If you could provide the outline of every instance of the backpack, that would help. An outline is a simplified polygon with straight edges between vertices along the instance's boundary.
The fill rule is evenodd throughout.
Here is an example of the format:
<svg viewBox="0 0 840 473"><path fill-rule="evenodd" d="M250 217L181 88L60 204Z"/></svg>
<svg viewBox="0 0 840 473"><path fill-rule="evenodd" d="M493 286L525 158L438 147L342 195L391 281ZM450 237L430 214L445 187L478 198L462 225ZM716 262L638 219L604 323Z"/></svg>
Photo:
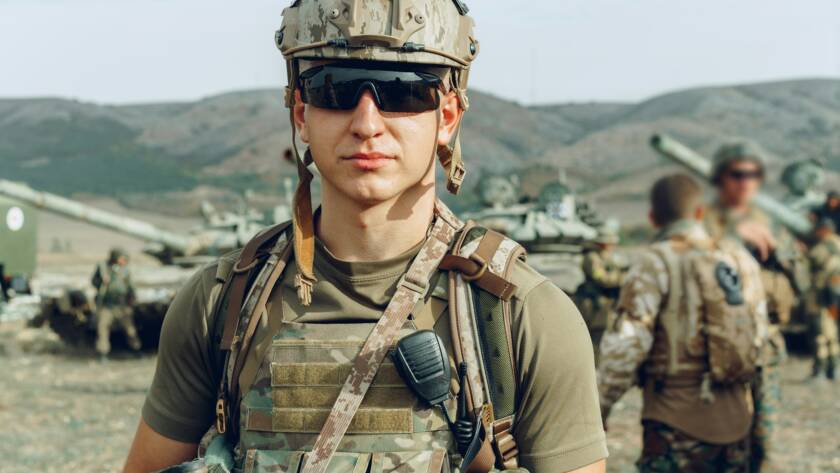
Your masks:
<svg viewBox="0 0 840 473"><path fill-rule="evenodd" d="M762 310L763 291L759 285L760 277L756 263L737 243L724 240L672 241L655 244L653 250L664 262L670 281L670 288L660 321L671 339L685 335L685 349L688 355L697 356L705 351L707 359L706 372L703 376L703 391L707 397L710 393L709 383L726 384L747 382L752 379L759 364L762 344L767 332L766 315ZM670 343L667 366L654 371L667 377L678 375L680 370L693 367L681 360L678 344Z"/></svg>
<svg viewBox="0 0 840 473"><path fill-rule="evenodd" d="M468 390L471 406L489 406L483 420L498 468L517 469L518 450L512 432L519 403L511 331L511 300L517 288L508 281L514 261L525 258L525 250L518 243L492 230L468 222L438 268L448 272L448 277L439 276L437 287L447 292L450 307L473 308L466 310L455 310L453 315L453 349L456 360L467 361L471 369ZM245 370L245 359L258 317L249 317L259 304L265 304L269 293L282 272L291 254L291 223L287 222L270 228L255 236L244 248L235 262L229 259L219 264L216 276L221 289L215 305L210 332L213 336L214 360L224 359L216 411L216 431L234 438L238 435L238 414L239 396L248 389L239 385L240 374Z"/></svg>

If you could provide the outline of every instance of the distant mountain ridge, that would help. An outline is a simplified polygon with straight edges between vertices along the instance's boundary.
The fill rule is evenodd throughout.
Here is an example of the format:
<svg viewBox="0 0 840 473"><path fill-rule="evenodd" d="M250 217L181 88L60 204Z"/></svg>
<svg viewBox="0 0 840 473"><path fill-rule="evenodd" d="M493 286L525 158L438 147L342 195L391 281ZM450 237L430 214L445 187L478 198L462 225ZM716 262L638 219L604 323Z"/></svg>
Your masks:
<svg viewBox="0 0 840 473"><path fill-rule="evenodd" d="M66 194L84 191L112 195L153 192L182 191L205 185L232 188L275 188L278 176L293 173L293 168L282 162L282 153L289 146L290 129L280 90L258 90L227 93L193 102L113 106L53 98L21 99L0 99L0 164L4 178L26 181L36 187ZM498 172L542 163L565 169L582 191L593 191L610 182L645 173L663 162L646 145L653 131L666 131L709 155L721 141L740 135L759 141L777 162L806 158L823 158L831 169L840 170L840 79L814 79L703 88L668 93L637 103L586 103L526 106L477 91L470 91L471 107L463 125L463 147L468 167Z"/></svg>

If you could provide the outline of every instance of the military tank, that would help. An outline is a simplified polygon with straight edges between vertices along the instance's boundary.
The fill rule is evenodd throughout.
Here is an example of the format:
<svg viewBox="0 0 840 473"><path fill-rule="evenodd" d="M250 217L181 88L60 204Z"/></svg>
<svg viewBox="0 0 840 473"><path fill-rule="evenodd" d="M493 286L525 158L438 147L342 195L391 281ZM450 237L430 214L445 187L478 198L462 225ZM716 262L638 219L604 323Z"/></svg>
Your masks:
<svg viewBox="0 0 840 473"><path fill-rule="evenodd" d="M0 197L0 302L6 301L14 294L23 294L31 292L30 277L34 273L36 262L37 213L33 207L9 198Z"/></svg>
<svg viewBox="0 0 840 473"><path fill-rule="evenodd" d="M482 178L475 189L481 204L480 208L462 213L463 218L473 220L489 228L509 236L523 245L528 251L528 262L566 292L573 293L584 280L581 265L583 248L596 238L604 222L590 204L576 195L561 176L557 180L545 184L534 200L522 202L518 199L518 178L514 176L489 175Z"/></svg>
<svg viewBox="0 0 840 473"><path fill-rule="evenodd" d="M192 272L190 268L209 262L225 253L241 247L260 230L277 221L289 220L291 214L288 205L277 206L268 216L244 206L236 212L221 212L205 201L201 207L204 224L184 234L164 230L144 221L98 209L64 197L34 190L23 184L0 179L0 197L32 211L39 209L137 238L145 242L144 252L160 261L161 267L133 273L137 288L137 300L133 307L135 320L144 347L156 347L164 314L176 291ZM41 312L30 321L34 325L48 325L68 344L91 346L95 339L95 291L89 286L86 274L83 284L60 284L56 287L45 287L41 294ZM28 269L30 275L34 268L35 236L28 233L23 239L32 249L32 267ZM120 334L114 334L113 347L125 346ZM285 182L287 191L292 184ZM102 248L103 255L108 248Z"/></svg>

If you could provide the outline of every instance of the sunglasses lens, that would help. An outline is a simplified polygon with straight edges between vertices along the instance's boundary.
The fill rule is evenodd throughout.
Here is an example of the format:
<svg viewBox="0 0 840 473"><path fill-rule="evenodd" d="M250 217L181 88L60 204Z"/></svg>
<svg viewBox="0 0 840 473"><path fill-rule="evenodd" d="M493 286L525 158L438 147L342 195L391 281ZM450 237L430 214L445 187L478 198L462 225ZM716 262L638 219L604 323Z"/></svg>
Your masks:
<svg viewBox="0 0 840 473"><path fill-rule="evenodd" d="M389 112L418 113L437 109L440 102L438 91L441 81L437 76L423 72L388 70L376 70L345 67L323 66L305 72L301 77L301 95L304 102L320 108L339 110L352 110L365 90L370 90L382 111Z"/></svg>

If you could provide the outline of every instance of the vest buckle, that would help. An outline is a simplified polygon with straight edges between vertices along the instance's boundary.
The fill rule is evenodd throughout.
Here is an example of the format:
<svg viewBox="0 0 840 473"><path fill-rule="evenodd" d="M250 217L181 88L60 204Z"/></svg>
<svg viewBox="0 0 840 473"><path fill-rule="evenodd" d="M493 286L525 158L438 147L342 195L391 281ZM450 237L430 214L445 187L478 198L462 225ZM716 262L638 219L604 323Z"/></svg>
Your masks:
<svg viewBox="0 0 840 473"><path fill-rule="evenodd" d="M216 405L216 429L219 434L223 434L226 432L227 418L226 404L223 398L218 398Z"/></svg>

